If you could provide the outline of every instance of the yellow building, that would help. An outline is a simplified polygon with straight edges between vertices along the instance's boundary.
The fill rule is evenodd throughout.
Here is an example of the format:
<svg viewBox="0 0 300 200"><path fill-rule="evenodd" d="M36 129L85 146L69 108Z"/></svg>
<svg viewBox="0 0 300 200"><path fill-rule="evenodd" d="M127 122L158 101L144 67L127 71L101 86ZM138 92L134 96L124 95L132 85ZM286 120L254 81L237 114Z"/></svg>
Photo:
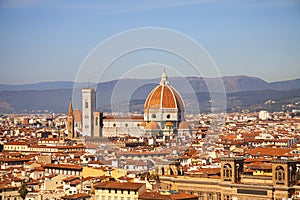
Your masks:
<svg viewBox="0 0 300 200"><path fill-rule="evenodd" d="M4 185L0 186L0 199L3 200L19 200L22 198L19 195L18 191L18 187L10 186L2 186Z"/></svg>
<svg viewBox="0 0 300 200"><path fill-rule="evenodd" d="M66 176L67 175L59 174L55 176L49 176L45 177L45 181L43 183L42 190L47 191L55 191L58 187L63 186L63 180Z"/></svg>
<svg viewBox="0 0 300 200"><path fill-rule="evenodd" d="M85 178L90 176L94 177L101 176L110 176L114 178L115 179L117 179L123 176L127 175L127 171L122 169L116 168L110 168L104 167L94 168L85 166L83 167L82 176Z"/></svg>
<svg viewBox="0 0 300 200"><path fill-rule="evenodd" d="M130 183L124 182L126 183L112 182L103 182L96 185L95 186L95 200L137 200L140 194L142 194L146 192L146 185L143 183Z"/></svg>

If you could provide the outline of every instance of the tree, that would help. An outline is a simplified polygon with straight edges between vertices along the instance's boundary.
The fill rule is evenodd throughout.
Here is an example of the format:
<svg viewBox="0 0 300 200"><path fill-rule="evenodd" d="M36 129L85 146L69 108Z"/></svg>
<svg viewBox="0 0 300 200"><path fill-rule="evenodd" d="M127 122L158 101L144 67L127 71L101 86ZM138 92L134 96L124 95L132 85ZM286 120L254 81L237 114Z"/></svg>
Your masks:
<svg viewBox="0 0 300 200"><path fill-rule="evenodd" d="M26 197L28 193L29 192L27 188L27 185L24 181L20 187L19 186L18 192L20 196L23 200L25 200Z"/></svg>

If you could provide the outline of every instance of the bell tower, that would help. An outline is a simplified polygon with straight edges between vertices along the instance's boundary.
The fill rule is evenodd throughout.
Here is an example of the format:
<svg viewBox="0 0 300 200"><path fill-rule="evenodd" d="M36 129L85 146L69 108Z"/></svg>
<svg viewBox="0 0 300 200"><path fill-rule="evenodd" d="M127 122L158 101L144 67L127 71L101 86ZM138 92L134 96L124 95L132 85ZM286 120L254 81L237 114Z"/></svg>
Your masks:
<svg viewBox="0 0 300 200"><path fill-rule="evenodd" d="M94 115L93 115L96 110L96 90L93 88L83 88L82 91L82 129L83 135L93 137L94 135Z"/></svg>
<svg viewBox="0 0 300 200"><path fill-rule="evenodd" d="M243 163L245 159L242 157L222 157L220 158L221 162L221 177L222 181L227 181L233 183L239 183L241 179L241 175L243 172Z"/></svg>
<svg viewBox="0 0 300 200"><path fill-rule="evenodd" d="M75 137L74 124L74 117L72 103L72 99L70 102L68 114L67 119L67 130L68 138L71 139Z"/></svg>

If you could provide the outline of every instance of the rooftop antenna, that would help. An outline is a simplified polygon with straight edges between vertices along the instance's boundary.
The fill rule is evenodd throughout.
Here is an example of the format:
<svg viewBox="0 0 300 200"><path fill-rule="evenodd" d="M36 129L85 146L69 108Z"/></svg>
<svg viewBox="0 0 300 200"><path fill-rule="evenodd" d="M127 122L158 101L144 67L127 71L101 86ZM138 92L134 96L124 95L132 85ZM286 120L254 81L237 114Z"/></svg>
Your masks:
<svg viewBox="0 0 300 200"><path fill-rule="evenodd" d="M88 88L90 88L90 79L88 77Z"/></svg>

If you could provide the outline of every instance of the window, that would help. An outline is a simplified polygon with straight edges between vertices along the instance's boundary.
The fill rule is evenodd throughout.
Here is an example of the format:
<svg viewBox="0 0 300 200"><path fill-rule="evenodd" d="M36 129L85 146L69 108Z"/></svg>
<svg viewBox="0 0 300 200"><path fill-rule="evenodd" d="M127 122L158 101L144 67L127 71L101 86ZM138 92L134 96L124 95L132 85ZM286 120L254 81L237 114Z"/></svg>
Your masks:
<svg viewBox="0 0 300 200"><path fill-rule="evenodd" d="M276 184L284 184L285 177L283 176L285 176L284 169L282 166L277 166L275 170L275 174Z"/></svg>
<svg viewBox="0 0 300 200"><path fill-rule="evenodd" d="M171 117L169 113L167 116L167 119L170 119Z"/></svg>
<svg viewBox="0 0 300 200"><path fill-rule="evenodd" d="M156 114L152 114L152 118L156 118Z"/></svg>
<svg viewBox="0 0 300 200"><path fill-rule="evenodd" d="M85 102L85 108L88 108L88 102Z"/></svg>
<svg viewBox="0 0 300 200"><path fill-rule="evenodd" d="M96 117L95 120L95 125L98 126L98 117Z"/></svg>
<svg viewBox="0 0 300 200"><path fill-rule="evenodd" d="M232 197L229 195L224 195L224 200L232 200Z"/></svg>
<svg viewBox="0 0 300 200"><path fill-rule="evenodd" d="M232 170L231 165L227 163L228 164L225 164L223 168L224 178L225 181L231 181L232 175Z"/></svg>

